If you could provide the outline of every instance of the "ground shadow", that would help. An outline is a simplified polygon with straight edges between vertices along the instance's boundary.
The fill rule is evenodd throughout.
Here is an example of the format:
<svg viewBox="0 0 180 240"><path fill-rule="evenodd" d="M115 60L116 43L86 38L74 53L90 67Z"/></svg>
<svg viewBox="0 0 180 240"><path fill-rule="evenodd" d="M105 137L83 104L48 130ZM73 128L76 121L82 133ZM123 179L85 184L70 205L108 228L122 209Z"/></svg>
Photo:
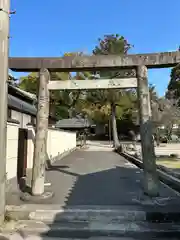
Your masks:
<svg viewBox="0 0 180 240"><path fill-rule="evenodd" d="M30 169L26 168L26 173L24 177L20 178L20 179L16 177L10 180L7 187L6 196L6 204L9 205L20 205L25 203L20 199L22 194L23 193L27 193L31 195L32 191L31 183L32 177L32 169ZM45 168L46 172L55 170L58 166L53 167L55 166L51 163L55 163L60 160L62 157L61 153L54 157L48 155L47 151L46 153L46 161ZM33 144L35 144L35 126L34 129L28 129L28 135L27 133L28 139L28 140L32 140ZM67 166L63 166L61 163L60 168L61 170L69 167ZM66 159L66 157L63 157L63 159Z"/></svg>
<svg viewBox="0 0 180 240"><path fill-rule="evenodd" d="M58 165L54 166L51 164L51 167L50 165L46 171L48 172L52 172L55 171L61 173L77 177L81 176L79 174L65 170L63 169L67 169L70 167L66 166L61 165L63 166L60 165L56 166Z"/></svg>
<svg viewBox="0 0 180 240"><path fill-rule="evenodd" d="M115 168L96 172L79 176L75 184L69 193L66 200L66 206L83 205L121 205L126 204L132 202L132 198L136 196L140 190L142 186L137 182L141 180L139 178L135 180L134 178L136 174L137 170L131 171L131 176L133 173L133 177L129 178L129 169L116 166Z"/></svg>
<svg viewBox="0 0 180 240"><path fill-rule="evenodd" d="M18 182L19 190L23 192L27 192L27 193L31 194L32 190L31 182L32 178L32 169L26 169L26 177L19 180ZM48 155L47 150L46 152L46 159L45 170L48 171L52 170L53 168L52 162L54 162L60 158L60 155L58 155L53 158ZM35 126L34 129L28 129L28 140L32 140L33 144L35 144ZM65 166L61 166L61 168L65 168Z"/></svg>
<svg viewBox="0 0 180 240"><path fill-rule="evenodd" d="M134 207L138 210L146 210L159 207L166 208L163 206L153 205L145 206L142 204L141 199L143 195L142 185L143 177L142 173L139 169L131 167L115 166L109 169L103 170L94 169L94 172L83 174L85 173L72 172L68 166L57 163L58 164L53 166L49 171L54 171L52 175L56 174L56 181L60 180L59 181L59 189L61 188L62 184L62 173L64 177L64 180L70 176L77 177L73 184L69 190L64 203L64 209L70 209L74 207L85 209L87 206L91 208L112 207L125 206L130 205ZM58 231L54 231L54 227L58 224L62 226L66 226L70 222L63 222L66 217L66 213L62 213L57 215L53 223L49 224L50 230L44 234L40 235L43 237L68 237L85 238L87 239L94 236L92 234L97 237L100 232L81 231L84 228L88 228L88 222L79 222L76 229L72 232L66 230ZM147 221L149 218L149 222L157 221L157 216L160 222L164 220L164 216L159 215L147 214ZM171 196L171 192L162 185L161 188L161 197ZM139 236L135 237L133 232L128 232L128 236L134 239L145 239ZM169 216L167 213L166 220L168 221ZM57 178L58 173L61 177ZM164 237L164 233L162 233L162 237ZM61 189L58 193L61 194ZM142 223L142 227L145 225ZM155 237L153 235L149 237ZM121 162L121 158L119 155L120 160Z"/></svg>

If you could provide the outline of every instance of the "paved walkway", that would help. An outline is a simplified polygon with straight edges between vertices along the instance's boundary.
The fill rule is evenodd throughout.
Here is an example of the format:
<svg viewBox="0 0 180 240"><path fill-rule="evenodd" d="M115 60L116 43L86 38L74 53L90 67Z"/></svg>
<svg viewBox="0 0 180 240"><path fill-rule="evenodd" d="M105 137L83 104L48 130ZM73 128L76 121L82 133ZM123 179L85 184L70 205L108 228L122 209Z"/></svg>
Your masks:
<svg viewBox="0 0 180 240"><path fill-rule="evenodd" d="M48 204L75 205L121 205L136 204L140 196L142 195L141 184L143 180L143 175L141 171L118 154L112 152L112 148L106 144L90 143L88 149L80 150L74 152L63 159L54 163L52 167L46 172L46 191L51 190L56 194L53 198L48 200ZM22 204L16 192L12 193L9 193L7 199L7 204L12 204L17 205ZM175 196L175 193L161 185L161 197Z"/></svg>

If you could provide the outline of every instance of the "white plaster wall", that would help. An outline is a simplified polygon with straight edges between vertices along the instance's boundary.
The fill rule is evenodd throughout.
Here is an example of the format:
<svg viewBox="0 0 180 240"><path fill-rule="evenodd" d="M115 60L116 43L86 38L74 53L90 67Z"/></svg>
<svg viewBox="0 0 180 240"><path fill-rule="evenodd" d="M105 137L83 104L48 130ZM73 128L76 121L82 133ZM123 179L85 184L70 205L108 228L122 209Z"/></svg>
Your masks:
<svg viewBox="0 0 180 240"><path fill-rule="evenodd" d="M52 159L65 152L68 150L74 149L76 146L76 133L60 130L55 130L49 129L48 131L47 152L47 158ZM10 178L16 177L17 171L18 144L19 126L19 125L11 123L7 123L7 149L6 168L7 180L12 179ZM34 141L35 132L33 127L28 127L28 131L27 160L27 168L32 168L33 164Z"/></svg>
<svg viewBox="0 0 180 240"><path fill-rule="evenodd" d="M48 133L47 152L50 159L55 157L59 154L61 154L76 147L76 133L71 132L69 131L57 130L53 129L49 129L48 132Z"/></svg>
<svg viewBox="0 0 180 240"><path fill-rule="evenodd" d="M16 120L20 122L20 126L21 125L22 119L22 114L20 112L13 110L11 110L11 118L14 120Z"/></svg>
<svg viewBox="0 0 180 240"><path fill-rule="evenodd" d="M31 115L26 114L22 113L21 112L22 116L22 126L23 128L27 128L27 124L31 122Z"/></svg>
<svg viewBox="0 0 180 240"><path fill-rule="evenodd" d="M31 115L26 114L13 110L11 110L11 118L14 120L16 120L20 122L19 126L22 128L27 128L27 127L26 125L31 122Z"/></svg>
<svg viewBox="0 0 180 240"><path fill-rule="evenodd" d="M27 168L32 168L33 166L33 160L34 146L35 130L33 127L29 126L28 127L28 136L27 151Z"/></svg>
<svg viewBox="0 0 180 240"><path fill-rule="evenodd" d="M52 159L63 153L76 147L76 133L68 131L59 130L53 129L49 129L48 131L47 150L47 159ZM29 134L28 141L28 148L27 167L32 169L33 163L34 142L35 131L32 127L28 127L28 136Z"/></svg>
<svg viewBox="0 0 180 240"><path fill-rule="evenodd" d="M18 133L19 125L11 123L7 123L7 143L6 154L7 154L6 161L6 169L7 179L10 179L16 176L17 170L17 164L18 146Z"/></svg>

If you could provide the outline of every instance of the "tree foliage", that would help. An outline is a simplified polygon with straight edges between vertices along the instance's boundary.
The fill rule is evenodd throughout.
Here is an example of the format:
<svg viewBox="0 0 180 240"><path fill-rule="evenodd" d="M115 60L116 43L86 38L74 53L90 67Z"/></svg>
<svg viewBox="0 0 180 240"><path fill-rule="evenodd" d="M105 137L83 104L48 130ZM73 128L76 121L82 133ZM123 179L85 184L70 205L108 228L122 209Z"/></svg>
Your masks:
<svg viewBox="0 0 180 240"><path fill-rule="evenodd" d="M87 115L96 122L104 123L108 122L109 118L111 114L111 105L112 103L116 105L116 116L119 120L126 119L130 119L133 114L133 110L136 99L136 93L132 90L123 91L118 89L119 90L107 90L85 91L59 91L55 90L50 92L50 111L52 115L53 115L59 118L57 119L70 117L77 113L82 113L85 115ZM117 35L105 35L104 38L100 39L98 44L93 51L93 55L104 54L102 55L113 54L127 54L128 50L132 47L125 38L116 34ZM93 79L97 77L104 78L117 78L122 77L135 76L133 71L124 70L122 71L103 71L99 73L85 72L79 72L75 74L65 73L51 73L51 80L58 80L62 81L68 79L76 79L78 80ZM37 87L38 77L37 73L32 73L27 76L21 78L20 81L19 87L27 91L32 93L37 94ZM72 53L65 53L64 56L81 56L84 54L81 52L76 52Z"/></svg>
<svg viewBox="0 0 180 240"><path fill-rule="evenodd" d="M116 116L118 119L122 119L125 114L125 111L128 110L128 111L133 108L131 98L133 94L133 91L126 91L118 89L116 90L114 89L110 90L99 90L93 91L88 95L88 99L93 102L99 104L104 108L105 105L109 110L112 103L117 106ZM114 55L127 54L132 45L128 43L128 42L124 37L117 34L113 34L109 35L105 35L102 39L100 38L98 44L93 51L94 56L95 55ZM122 78L130 76L134 76L135 72L132 70L111 71L107 70L109 71L102 71L98 73L101 79L102 78Z"/></svg>
<svg viewBox="0 0 180 240"><path fill-rule="evenodd" d="M166 134L168 139L170 139L172 133L173 127L176 124L180 124L180 110L178 105L178 101L172 98L169 99L165 97L158 97L156 90L154 86L150 86L150 96L151 102L152 116L152 120L154 128L154 131L156 134L159 128L159 127L163 126L165 129Z"/></svg>
<svg viewBox="0 0 180 240"><path fill-rule="evenodd" d="M123 107L121 102L122 98L126 99L126 101L128 100L128 96L126 92L119 89L115 90L116 89L113 89L109 90L96 90L91 92L88 97L94 104L98 104L99 106L99 111L97 112L101 113L100 118L98 119L102 119L102 111L100 110L103 110L103 114L108 116L103 118L107 121L111 114L112 122L112 129L115 148L119 146L119 143L117 129L117 124L116 119L118 118L122 118L124 111L122 111ZM100 38L98 44L93 51L94 56L95 55L114 55L127 54L128 50L132 47L123 36L119 36L118 34L113 34L109 35L105 35L102 39ZM127 77L127 76L124 71L112 71L106 70L104 71L98 72L100 78L113 79L111 78ZM93 74L97 75L97 72ZM117 108L118 105L118 110Z"/></svg>
<svg viewBox="0 0 180 240"><path fill-rule="evenodd" d="M51 90L50 93L50 114L58 119L67 118L76 115L76 112L77 108L80 112L80 103L82 99L82 97L84 93L80 91L58 90ZM24 90L37 95L38 83L38 78L39 78L37 73L32 73L27 76L20 78L20 82L19 87ZM70 73L56 72L52 72L51 75L51 81L58 80L60 81L77 79L78 80L83 80L89 78L90 74L89 72L79 73L75 73L77 74L73 75ZM73 52L71 53L65 53L64 56L81 56L84 54L80 52Z"/></svg>
<svg viewBox="0 0 180 240"><path fill-rule="evenodd" d="M168 86L166 94L166 98L172 100L172 99L176 101L177 101L178 106L180 106L180 64L178 64L173 68L172 68L170 76L170 80ZM179 52L180 50L180 46L178 50Z"/></svg>
<svg viewBox="0 0 180 240"><path fill-rule="evenodd" d="M180 124L180 120L179 122L180 116L180 64L177 64L171 71L169 85L168 83L167 91L165 95L166 100L165 98L166 103L164 104L163 105L166 110L166 113L164 117L165 124L168 130L168 132L172 132L172 128L173 124Z"/></svg>
<svg viewBox="0 0 180 240"><path fill-rule="evenodd" d="M50 91L50 112L51 116L58 118L60 117L59 115L66 117L68 116L68 112L66 108L64 106L69 100L67 93L60 91L56 91L52 90L54 91ZM30 73L28 76L22 77L20 79L19 87L24 90L26 91L37 95L38 88L39 74L37 73ZM51 80L64 80L69 78L69 73L51 73ZM63 101L63 105L62 103Z"/></svg>
<svg viewBox="0 0 180 240"><path fill-rule="evenodd" d="M168 91L166 93L166 97L169 99L174 99L178 100L178 104L180 104L180 64L179 64L171 70L170 79L170 81L168 85Z"/></svg>

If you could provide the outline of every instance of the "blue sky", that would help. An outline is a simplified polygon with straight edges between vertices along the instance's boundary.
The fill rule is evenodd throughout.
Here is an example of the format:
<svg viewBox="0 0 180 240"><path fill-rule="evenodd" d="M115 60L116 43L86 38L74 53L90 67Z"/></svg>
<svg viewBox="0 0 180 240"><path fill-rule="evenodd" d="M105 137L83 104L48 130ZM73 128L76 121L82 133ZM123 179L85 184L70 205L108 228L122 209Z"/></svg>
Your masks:
<svg viewBox="0 0 180 240"><path fill-rule="evenodd" d="M11 17L10 36L11 34L10 45L10 56L61 56L64 52L79 51L91 52L94 47L97 43L97 39L105 34L118 33L126 38L135 47L130 51L133 53L141 53L163 51L172 51L177 49L180 44L180 32L178 28L180 21L180 16L179 12L180 6L180 0L114 0L110 1L106 0L91 0L87 1L79 0L21 0L11 0L11 9L16 9L17 13ZM169 80L170 69L149 70L149 82L155 84L160 95L164 93ZM20 76L16 72L14 76Z"/></svg>

